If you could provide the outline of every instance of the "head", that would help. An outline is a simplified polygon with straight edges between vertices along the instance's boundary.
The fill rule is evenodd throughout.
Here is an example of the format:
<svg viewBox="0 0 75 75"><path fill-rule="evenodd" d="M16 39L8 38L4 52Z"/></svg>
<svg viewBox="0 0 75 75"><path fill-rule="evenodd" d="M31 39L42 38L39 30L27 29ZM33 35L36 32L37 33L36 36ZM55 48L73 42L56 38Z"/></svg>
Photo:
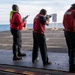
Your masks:
<svg viewBox="0 0 75 75"><path fill-rule="evenodd" d="M19 11L19 7L15 4L13 5L12 6L12 10L15 11Z"/></svg>
<svg viewBox="0 0 75 75"><path fill-rule="evenodd" d="M45 15L46 15L47 11L45 9L41 9L40 12L40 14Z"/></svg>
<svg viewBox="0 0 75 75"><path fill-rule="evenodd" d="M75 3L70 6L74 9L75 9Z"/></svg>

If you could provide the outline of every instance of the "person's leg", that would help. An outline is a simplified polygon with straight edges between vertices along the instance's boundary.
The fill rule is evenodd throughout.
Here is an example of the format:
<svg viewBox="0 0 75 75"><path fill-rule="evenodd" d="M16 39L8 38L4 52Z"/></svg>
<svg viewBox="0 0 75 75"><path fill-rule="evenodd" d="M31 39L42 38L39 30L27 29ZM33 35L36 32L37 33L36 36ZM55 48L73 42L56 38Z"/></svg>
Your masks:
<svg viewBox="0 0 75 75"><path fill-rule="evenodd" d="M17 38L18 50L18 56L26 56L26 54L21 52L22 44L22 35L20 30L18 30L17 33Z"/></svg>
<svg viewBox="0 0 75 75"><path fill-rule="evenodd" d="M68 55L70 56L71 51L69 50L72 50L72 52L75 47L74 45L75 45L74 37L74 33L73 32L69 32L65 31L64 33L66 42L67 43L68 51Z"/></svg>
<svg viewBox="0 0 75 75"><path fill-rule="evenodd" d="M37 33L33 32L33 46L32 57L32 61L33 63L37 61L38 55L38 44L37 37Z"/></svg>
<svg viewBox="0 0 75 75"><path fill-rule="evenodd" d="M43 62L43 65L47 65L52 63L48 61L48 59L47 48L45 36L44 34L40 34L39 33L38 38L40 49L41 54Z"/></svg>
<svg viewBox="0 0 75 75"><path fill-rule="evenodd" d="M75 49L75 42L74 33L72 32L64 32L66 40L66 42L68 47L69 55L69 64L71 72L73 70L75 69L71 68L74 66L74 61L75 55L74 57Z"/></svg>
<svg viewBox="0 0 75 75"><path fill-rule="evenodd" d="M64 32L66 42L68 49L68 56L70 56L71 44L70 46L71 42L70 44L70 38L69 40L70 36L69 32L64 31L66 32Z"/></svg>
<svg viewBox="0 0 75 75"><path fill-rule="evenodd" d="M17 36L18 34L18 53L20 54L21 53L22 43L22 38L21 31L18 31Z"/></svg>
<svg viewBox="0 0 75 75"><path fill-rule="evenodd" d="M13 49L13 60L19 60L23 58L18 57L17 54L18 47L17 42L17 30L13 29L11 29L11 33L13 36L13 47L12 45Z"/></svg>

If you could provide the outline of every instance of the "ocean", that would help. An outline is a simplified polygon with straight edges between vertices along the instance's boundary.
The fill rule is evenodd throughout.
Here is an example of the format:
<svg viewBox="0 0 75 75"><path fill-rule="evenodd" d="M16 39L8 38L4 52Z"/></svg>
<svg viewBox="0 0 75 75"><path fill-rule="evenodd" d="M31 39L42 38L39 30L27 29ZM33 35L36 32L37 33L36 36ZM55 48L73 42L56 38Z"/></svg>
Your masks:
<svg viewBox="0 0 75 75"><path fill-rule="evenodd" d="M10 29L10 25L8 24L0 24L0 32L3 31L11 30ZM59 28L63 28L63 24L61 23L52 23L48 26L45 27L48 28L52 28L56 27ZM27 28L33 28L33 24L27 24Z"/></svg>

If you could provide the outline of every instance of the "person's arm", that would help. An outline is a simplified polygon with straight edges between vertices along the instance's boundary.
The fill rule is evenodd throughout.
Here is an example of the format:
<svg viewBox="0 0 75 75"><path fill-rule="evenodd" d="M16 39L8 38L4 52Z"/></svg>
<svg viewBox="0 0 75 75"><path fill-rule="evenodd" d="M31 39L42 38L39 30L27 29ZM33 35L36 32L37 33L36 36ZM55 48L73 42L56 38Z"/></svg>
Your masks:
<svg viewBox="0 0 75 75"><path fill-rule="evenodd" d="M45 21L47 22L45 23L48 27L49 26L50 20L49 19Z"/></svg>
<svg viewBox="0 0 75 75"><path fill-rule="evenodd" d="M46 18L42 16L40 18L40 23L44 25L49 25L49 20L46 20Z"/></svg>
<svg viewBox="0 0 75 75"><path fill-rule="evenodd" d="M46 21L46 19L42 16L40 16L40 20L39 18L41 24L45 25Z"/></svg>
<svg viewBox="0 0 75 75"><path fill-rule="evenodd" d="M74 31L75 33L75 12L73 15L74 21L73 25Z"/></svg>
<svg viewBox="0 0 75 75"><path fill-rule="evenodd" d="M73 15L74 21L75 19L75 12Z"/></svg>
<svg viewBox="0 0 75 75"><path fill-rule="evenodd" d="M23 27L24 26L24 22L23 22L20 14L16 14L16 21L18 24L19 25Z"/></svg>

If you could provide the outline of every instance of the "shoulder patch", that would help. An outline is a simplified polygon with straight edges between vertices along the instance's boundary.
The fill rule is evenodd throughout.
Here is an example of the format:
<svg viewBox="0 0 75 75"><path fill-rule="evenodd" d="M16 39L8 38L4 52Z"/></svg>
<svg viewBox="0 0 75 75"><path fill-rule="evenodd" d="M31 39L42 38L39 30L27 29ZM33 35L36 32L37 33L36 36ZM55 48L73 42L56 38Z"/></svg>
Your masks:
<svg viewBox="0 0 75 75"><path fill-rule="evenodd" d="M66 12L65 15L71 15L72 12Z"/></svg>

